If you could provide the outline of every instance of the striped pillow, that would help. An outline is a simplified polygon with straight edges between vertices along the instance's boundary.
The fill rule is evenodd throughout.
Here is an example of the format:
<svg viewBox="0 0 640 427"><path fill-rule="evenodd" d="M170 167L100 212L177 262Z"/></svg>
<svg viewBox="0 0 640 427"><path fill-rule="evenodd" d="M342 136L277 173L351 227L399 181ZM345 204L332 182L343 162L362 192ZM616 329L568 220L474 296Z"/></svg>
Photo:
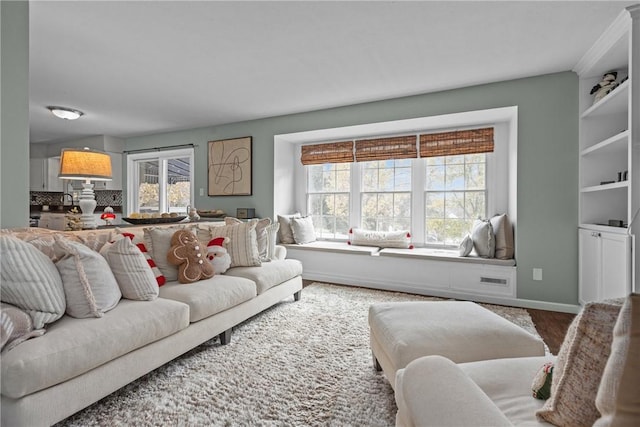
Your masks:
<svg viewBox="0 0 640 427"><path fill-rule="evenodd" d="M276 259L275 252L275 248L277 240L277 234L280 226L279 222L275 222L265 228L266 240L266 258L261 261L270 261Z"/></svg>
<svg viewBox="0 0 640 427"><path fill-rule="evenodd" d="M154 273L143 252L128 238L122 238L113 243L108 243L103 246L100 252L107 260L124 298L133 300L150 301L156 299L159 293L158 283Z"/></svg>
<svg viewBox="0 0 640 427"><path fill-rule="evenodd" d="M254 220L249 222L242 222L237 224L220 226L210 226L210 238L217 237L228 237L231 241L225 246L231 258L231 268L241 266L261 266L261 260L257 245L256 224Z"/></svg>
<svg viewBox="0 0 640 427"><path fill-rule="evenodd" d="M159 287L163 286L166 282L166 279L147 250L145 245L140 238L131 233L122 232L117 229L117 232L130 239L135 246L139 249L144 256L154 275L158 286Z"/></svg>
<svg viewBox="0 0 640 427"><path fill-rule="evenodd" d="M61 236L55 235L55 244L67 254L66 256L55 264L62 280L66 302L66 313L70 316L77 318L102 317L104 313L116 307L122 295L115 278L106 260L98 253L80 243L68 240Z"/></svg>
<svg viewBox="0 0 640 427"><path fill-rule="evenodd" d="M52 261L35 247L12 236L3 234L0 238L0 276L2 284L1 301L19 307L31 316L35 329L40 329L46 324L59 319L64 315L66 306L64 290L61 277Z"/></svg>

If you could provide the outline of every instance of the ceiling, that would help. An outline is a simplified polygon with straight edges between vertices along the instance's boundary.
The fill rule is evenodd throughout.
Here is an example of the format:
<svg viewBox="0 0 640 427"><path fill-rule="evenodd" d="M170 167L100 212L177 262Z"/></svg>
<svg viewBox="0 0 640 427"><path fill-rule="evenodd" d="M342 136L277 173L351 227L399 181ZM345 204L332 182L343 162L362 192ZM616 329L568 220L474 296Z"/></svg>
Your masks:
<svg viewBox="0 0 640 427"><path fill-rule="evenodd" d="M93 135L126 137L228 123L366 102L569 70L625 6L639 1L500 1L344 2L86 1L30 1L30 142L56 142ZM86 115L75 121L58 120L45 107L52 104L79 109Z"/></svg>

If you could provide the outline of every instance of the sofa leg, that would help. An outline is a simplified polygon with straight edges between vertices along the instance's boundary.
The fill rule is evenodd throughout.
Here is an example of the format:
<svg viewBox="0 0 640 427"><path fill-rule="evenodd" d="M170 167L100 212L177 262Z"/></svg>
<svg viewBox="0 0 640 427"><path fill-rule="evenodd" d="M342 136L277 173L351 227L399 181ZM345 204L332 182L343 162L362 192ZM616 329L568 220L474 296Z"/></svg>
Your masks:
<svg viewBox="0 0 640 427"><path fill-rule="evenodd" d="M231 335L232 329L230 328L219 334L219 338L221 343L221 345L226 345L230 343L231 339Z"/></svg>
<svg viewBox="0 0 640 427"><path fill-rule="evenodd" d="M294 301L300 301L301 297L301 291L302 290L298 291L293 294L294 298Z"/></svg>
<svg viewBox="0 0 640 427"><path fill-rule="evenodd" d="M372 354L373 358L373 361L374 369L379 372L382 371L382 368L377 359L375 355Z"/></svg>

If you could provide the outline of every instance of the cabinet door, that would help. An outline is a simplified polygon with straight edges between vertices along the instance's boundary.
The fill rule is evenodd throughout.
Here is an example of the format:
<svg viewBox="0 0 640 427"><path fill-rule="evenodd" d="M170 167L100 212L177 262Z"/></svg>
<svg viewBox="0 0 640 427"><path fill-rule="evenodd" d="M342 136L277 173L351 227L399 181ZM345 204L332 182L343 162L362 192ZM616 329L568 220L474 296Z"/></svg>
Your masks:
<svg viewBox="0 0 640 427"><path fill-rule="evenodd" d="M56 192L63 192L63 180L58 177L60 170L60 157L54 157L46 159L46 185L47 191Z"/></svg>
<svg viewBox="0 0 640 427"><path fill-rule="evenodd" d="M631 291L631 240L629 236L625 235L606 233L601 233L601 250L602 274L601 299L626 297Z"/></svg>
<svg viewBox="0 0 640 427"><path fill-rule="evenodd" d="M30 181L29 183L31 191L46 191L45 182L45 168L44 166L46 159L30 159L29 166L30 164Z"/></svg>
<svg viewBox="0 0 640 427"><path fill-rule="evenodd" d="M580 229L579 232L579 302L582 304L599 299L599 285L601 281L601 257L599 233L590 230Z"/></svg>

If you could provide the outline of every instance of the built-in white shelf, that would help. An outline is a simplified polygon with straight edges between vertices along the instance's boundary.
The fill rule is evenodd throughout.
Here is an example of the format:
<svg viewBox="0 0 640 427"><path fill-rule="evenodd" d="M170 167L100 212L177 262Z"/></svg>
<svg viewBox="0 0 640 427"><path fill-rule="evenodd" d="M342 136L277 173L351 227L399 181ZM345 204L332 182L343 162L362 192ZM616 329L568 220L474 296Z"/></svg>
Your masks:
<svg viewBox="0 0 640 427"><path fill-rule="evenodd" d="M628 129L624 131L607 139L582 150L581 155L586 156L590 154L595 152L600 153L607 153L627 148L628 144L628 140L630 135L630 131Z"/></svg>
<svg viewBox="0 0 640 427"><path fill-rule="evenodd" d="M617 234L628 234L628 227L614 227L602 224L597 224L585 223L579 225L580 228L595 231L612 233Z"/></svg>
<svg viewBox="0 0 640 427"><path fill-rule="evenodd" d="M610 115L620 113L628 110L629 102L629 88L630 84L628 79L606 96L583 112L581 116L582 119L599 116Z"/></svg>
<svg viewBox="0 0 640 427"><path fill-rule="evenodd" d="M602 191L620 188L627 188L629 185L629 181L623 181L619 182L616 182L608 184L597 185L593 186L583 187L580 191L584 193Z"/></svg>

